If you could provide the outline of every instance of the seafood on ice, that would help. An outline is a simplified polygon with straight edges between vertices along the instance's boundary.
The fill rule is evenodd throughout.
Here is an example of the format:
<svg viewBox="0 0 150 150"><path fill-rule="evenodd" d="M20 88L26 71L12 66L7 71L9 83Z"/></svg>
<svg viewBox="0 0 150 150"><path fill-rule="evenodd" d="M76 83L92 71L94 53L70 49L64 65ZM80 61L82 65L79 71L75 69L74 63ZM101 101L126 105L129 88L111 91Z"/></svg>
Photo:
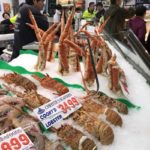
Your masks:
<svg viewBox="0 0 150 150"><path fill-rule="evenodd" d="M126 92L127 93L129 94L127 87L126 77L124 71L121 69L116 60L116 55L113 55L109 61L108 62L108 66L109 82L109 86L110 90L111 90L116 93L120 93L122 92L122 88L121 85L123 85L123 87Z"/></svg>
<svg viewBox="0 0 150 150"><path fill-rule="evenodd" d="M119 101L118 101L115 99L103 94L102 92L92 91L91 90L88 94L89 98L90 98L94 100L95 100L101 104L105 105L109 108L113 108L111 109L116 108L117 110L117 111L123 114L128 114L128 109L127 105Z"/></svg>
<svg viewBox="0 0 150 150"><path fill-rule="evenodd" d="M42 86L47 89L49 89L55 91L60 95L62 95L70 91L69 90L69 89L62 84L57 81L53 79L47 74L45 77L41 78L36 75L32 75L32 77L33 77L40 82L41 86Z"/></svg>
<svg viewBox="0 0 150 150"><path fill-rule="evenodd" d="M1 77L0 78L0 79L4 80L6 83L11 84L16 84L14 85L22 87L26 90L36 90L37 88L37 87L32 81L25 77L16 73L9 73Z"/></svg>
<svg viewBox="0 0 150 150"><path fill-rule="evenodd" d="M92 113L97 114L94 116L101 115L99 116L104 115L106 116L106 120L113 124L114 125L118 126L122 126L122 119L120 115L118 113L104 105L97 103L94 101L90 99L86 99L82 105L82 109L86 111L88 113Z"/></svg>
<svg viewBox="0 0 150 150"><path fill-rule="evenodd" d="M26 91L23 93L17 91L13 89L12 88L5 85L4 86L5 88L10 91L18 97L22 98L22 99L29 107L34 108L40 107L42 105L50 101L50 100L43 96L37 93L37 91L33 90L29 91L31 90Z"/></svg>
<svg viewBox="0 0 150 150"><path fill-rule="evenodd" d="M105 145L108 145L112 143L114 139L114 134L112 129L108 124L94 116L95 115L90 114L87 112L81 109L82 110L77 110L77 111L73 113L72 117L75 122L76 122L80 125L91 134L99 140L100 140L101 143Z"/></svg>
<svg viewBox="0 0 150 150"><path fill-rule="evenodd" d="M75 150L97 150L97 147L92 139L90 139L80 131L77 129L72 127L71 125L65 124L66 125L62 125L57 131L57 135L65 141L65 143L66 143L71 146L72 149Z"/></svg>

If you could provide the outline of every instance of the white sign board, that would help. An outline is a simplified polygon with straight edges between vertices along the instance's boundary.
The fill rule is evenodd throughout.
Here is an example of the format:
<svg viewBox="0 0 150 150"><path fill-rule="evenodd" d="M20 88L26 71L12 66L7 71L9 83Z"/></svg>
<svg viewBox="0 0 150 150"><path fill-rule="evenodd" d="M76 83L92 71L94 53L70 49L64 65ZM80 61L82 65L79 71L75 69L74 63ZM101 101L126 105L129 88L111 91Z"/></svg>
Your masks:
<svg viewBox="0 0 150 150"><path fill-rule="evenodd" d="M82 106L76 98L70 93L67 93L63 95L55 99L55 100L43 105L38 108L34 109L34 112L38 118L42 123L46 129L50 128L51 127L55 124L67 117L72 113L79 109Z"/></svg>
<svg viewBox="0 0 150 150"><path fill-rule="evenodd" d="M20 128L17 128L6 133L0 136L0 150L28 150L35 145L33 145L33 144L26 134L23 129L19 127Z"/></svg>

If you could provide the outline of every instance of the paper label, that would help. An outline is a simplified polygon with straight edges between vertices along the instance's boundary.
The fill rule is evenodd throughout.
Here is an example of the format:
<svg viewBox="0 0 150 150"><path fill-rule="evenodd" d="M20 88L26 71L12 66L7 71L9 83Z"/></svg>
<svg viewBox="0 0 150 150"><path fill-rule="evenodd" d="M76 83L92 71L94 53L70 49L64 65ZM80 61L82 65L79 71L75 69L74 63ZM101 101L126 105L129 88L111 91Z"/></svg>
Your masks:
<svg viewBox="0 0 150 150"><path fill-rule="evenodd" d="M48 103L43 105L38 108L34 109L34 112L38 118L42 123L46 129L50 128L51 127L60 121L67 117L72 113L79 109L82 106L76 98L70 93L67 93L63 95Z"/></svg>
<svg viewBox="0 0 150 150"><path fill-rule="evenodd" d="M18 127L20 128L17 128L6 133L0 136L0 150L28 150L35 145L33 145L33 144L27 135L22 128Z"/></svg>

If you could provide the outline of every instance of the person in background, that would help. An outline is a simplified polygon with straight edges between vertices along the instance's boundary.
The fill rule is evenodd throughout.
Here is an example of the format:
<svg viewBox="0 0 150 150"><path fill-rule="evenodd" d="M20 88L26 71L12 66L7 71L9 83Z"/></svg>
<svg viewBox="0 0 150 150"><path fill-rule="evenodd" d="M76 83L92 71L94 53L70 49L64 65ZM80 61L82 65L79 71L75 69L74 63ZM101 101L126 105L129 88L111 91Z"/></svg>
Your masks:
<svg viewBox="0 0 150 150"><path fill-rule="evenodd" d="M12 33L14 32L14 25L16 20L15 16L11 17L10 18L10 14L6 12L5 11L2 15L4 19L5 20L3 20L0 22L1 26L2 29L3 27L2 31L3 29L3 34Z"/></svg>
<svg viewBox="0 0 150 150"><path fill-rule="evenodd" d="M50 16L48 12L47 13L45 9L43 12L43 14L48 20L49 15Z"/></svg>
<svg viewBox="0 0 150 150"><path fill-rule="evenodd" d="M126 20L126 26L125 24L126 28L129 28L129 23L130 19L134 18L135 16L135 8L131 7L128 9L128 11L130 15L128 20Z"/></svg>
<svg viewBox="0 0 150 150"><path fill-rule="evenodd" d="M53 17L53 22L55 23L59 23L61 19L62 7L59 3L57 6L56 4L56 8L55 13Z"/></svg>
<svg viewBox="0 0 150 150"><path fill-rule="evenodd" d="M105 10L103 6L102 2L98 2L96 5L96 21L99 22L101 17L104 15L105 11Z"/></svg>
<svg viewBox="0 0 150 150"><path fill-rule="evenodd" d="M6 24L10 25L15 24L15 23L17 19L17 14L14 16L9 18L2 21L1 20L1 24Z"/></svg>
<svg viewBox="0 0 150 150"><path fill-rule="evenodd" d="M129 20L129 26L141 42L143 45L144 46L145 46L145 42L146 28L146 24L144 20L144 19L146 12L146 7L144 6L139 6L137 7L135 12L136 16Z"/></svg>
<svg viewBox="0 0 150 150"><path fill-rule="evenodd" d="M88 21L93 21L95 18L96 13L95 8L95 3L94 2L90 2L89 5L88 9L83 12L83 14L82 18Z"/></svg>
<svg viewBox="0 0 150 150"><path fill-rule="evenodd" d="M44 5L44 0L26 0L26 4L23 5L19 10L17 19L16 24L14 38L13 54L12 55L11 60L15 58L19 55L19 51L23 48L21 47L32 42L37 41L37 39L34 30L30 28L27 24L27 23L31 23L29 16L29 10L31 10L31 11L34 16L37 23L38 27L45 31L48 29L49 25L49 24L46 18L40 11L43 9Z"/></svg>
<svg viewBox="0 0 150 150"><path fill-rule="evenodd" d="M150 32L149 30L147 39L146 44L146 48L150 56Z"/></svg>
<svg viewBox="0 0 150 150"><path fill-rule="evenodd" d="M75 18L75 28L74 26L76 32L77 31L78 31L80 26L80 22L82 17L82 12L80 7L77 7L75 11L74 20Z"/></svg>
<svg viewBox="0 0 150 150"><path fill-rule="evenodd" d="M121 7L122 1L123 0L111 0L111 4L109 8L106 11L104 15L104 20L106 20L109 16L110 18L104 28L105 30L115 38L121 41L125 40L123 38L122 30L123 31L125 27L125 19L128 19L130 17L130 13L129 15L128 10Z"/></svg>
<svg viewBox="0 0 150 150"><path fill-rule="evenodd" d="M6 12L5 11L2 15L3 18L5 19L9 19L10 18L10 14Z"/></svg>
<svg viewBox="0 0 150 150"><path fill-rule="evenodd" d="M14 15L16 16L10 17L10 15L8 16L5 15L9 13L3 13L3 16L5 16L5 20L4 20L0 23L4 25L8 28L5 29L7 29L6 33L13 33L14 31L15 25L17 18L18 14ZM19 8L23 6L25 3L21 3L19 6Z"/></svg>

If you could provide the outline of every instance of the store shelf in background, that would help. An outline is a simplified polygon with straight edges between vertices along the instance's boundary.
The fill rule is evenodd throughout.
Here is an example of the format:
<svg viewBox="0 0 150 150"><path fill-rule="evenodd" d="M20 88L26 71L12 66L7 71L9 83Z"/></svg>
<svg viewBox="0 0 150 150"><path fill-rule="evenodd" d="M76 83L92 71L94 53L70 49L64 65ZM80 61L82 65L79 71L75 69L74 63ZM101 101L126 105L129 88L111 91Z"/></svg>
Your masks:
<svg viewBox="0 0 150 150"><path fill-rule="evenodd" d="M39 42L33 42L31 43L30 43L26 45L23 46L22 49L29 50L38 50L39 48ZM56 42L55 44L54 42L54 51L58 51L58 46L60 45Z"/></svg>
<svg viewBox="0 0 150 150"><path fill-rule="evenodd" d="M73 6L73 0L56 0L56 3L59 4L60 4L64 7L65 7ZM85 4L85 0L75 0L76 2L76 7L79 7L84 8Z"/></svg>

